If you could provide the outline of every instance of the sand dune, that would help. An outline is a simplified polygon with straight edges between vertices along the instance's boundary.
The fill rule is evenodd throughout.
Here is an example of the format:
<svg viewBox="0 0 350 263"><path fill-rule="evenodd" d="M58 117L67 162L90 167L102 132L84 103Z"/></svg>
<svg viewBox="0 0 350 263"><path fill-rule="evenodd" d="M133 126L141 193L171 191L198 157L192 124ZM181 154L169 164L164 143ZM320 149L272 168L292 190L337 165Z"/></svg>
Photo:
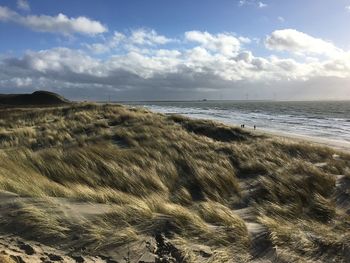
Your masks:
<svg viewBox="0 0 350 263"><path fill-rule="evenodd" d="M235 127L211 121L189 119L182 116L155 114L144 109L130 108L119 105L72 104L58 107L2 109L0 138L0 253L7 262L104 262L291 262L347 262L349 258L350 222L349 211L350 153L318 143L311 143L302 138L295 138Z"/></svg>
<svg viewBox="0 0 350 263"><path fill-rule="evenodd" d="M30 94L0 94L0 106L35 106L40 105L44 106L57 105L62 105L67 104L70 102L68 100L57 94L52 92L44 91L36 91Z"/></svg>

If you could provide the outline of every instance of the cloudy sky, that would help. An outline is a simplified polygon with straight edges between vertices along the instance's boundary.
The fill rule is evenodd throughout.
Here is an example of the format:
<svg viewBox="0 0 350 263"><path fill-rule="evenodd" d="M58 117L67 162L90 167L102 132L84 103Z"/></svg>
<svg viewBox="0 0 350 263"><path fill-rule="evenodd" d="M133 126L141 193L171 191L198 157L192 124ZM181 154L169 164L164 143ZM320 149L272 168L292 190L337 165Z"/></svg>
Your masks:
<svg viewBox="0 0 350 263"><path fill-rule="evenodd" d="M270 99L291 100L350 99L350 35L348 30L350 21L350 0L208 0L102 0L0 0L0 93L22 93L42 89L58 92L72 99L91 100L150 100L234 99Z"/></svg>

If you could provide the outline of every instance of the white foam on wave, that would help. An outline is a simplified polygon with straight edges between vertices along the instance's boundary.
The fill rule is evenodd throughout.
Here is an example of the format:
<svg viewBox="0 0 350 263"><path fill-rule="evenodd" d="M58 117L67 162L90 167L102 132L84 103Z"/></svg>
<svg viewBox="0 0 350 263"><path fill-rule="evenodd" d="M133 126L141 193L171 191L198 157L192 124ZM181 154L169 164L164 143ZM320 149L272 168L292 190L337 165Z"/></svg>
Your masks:
<svg viewBox="0 0 350 263"><path fill-rule="evenodd" d="M274 114L269 113L262 110L248 111L242 111L231 109L224 109L217 107L195 107L197 106L190 107L166 105L157 105L151 104L149 105L141 105L151 110L166 114L181 114L193 118L206 119L210 119L233 125L237 125L244 124L248 127L256 125L260 129L269 131L289 133L304 136L328 139L339 141L350 142L350 122L342 118L333 118L318 116L306 116L287 114L282 114L278 113Z"/></svg>

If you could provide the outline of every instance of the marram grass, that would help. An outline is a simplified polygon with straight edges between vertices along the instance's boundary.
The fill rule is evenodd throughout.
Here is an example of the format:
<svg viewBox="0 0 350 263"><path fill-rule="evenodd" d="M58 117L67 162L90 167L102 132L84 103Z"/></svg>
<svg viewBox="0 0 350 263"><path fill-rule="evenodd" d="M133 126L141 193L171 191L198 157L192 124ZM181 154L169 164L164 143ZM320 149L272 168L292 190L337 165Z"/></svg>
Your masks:
<svg viewBox="0 0 350 263"><path fill-rule="evenodd" d="M337 153L341 158L334 158L335 151L329 148L254 134L238 128L203 120L193 120L180 116L156 114L143 109L128 108L120 105L77 104L63 107L36 109L2 109L0 113L0 189L19 194L24 201L9 209L0 221L0 230L11 232L52 245L85 247L91 254L112 247L117 247L136 241L142 237L162 233L168 236L180 249L187 262L200 262L201 258L190 249L193 244L209 246L213 254L206 262L248 262L252 260L267 259L280 262L349 262L350 227L349 208L338 204L336 196L349 194L347 189L338 187L337 178L342 175L343 180L350 180L350 154ZM91 218L78 218L57 212L60 198L93 203L110 204L110 211ZM261 229L258 236L253 229Z"/></svg>

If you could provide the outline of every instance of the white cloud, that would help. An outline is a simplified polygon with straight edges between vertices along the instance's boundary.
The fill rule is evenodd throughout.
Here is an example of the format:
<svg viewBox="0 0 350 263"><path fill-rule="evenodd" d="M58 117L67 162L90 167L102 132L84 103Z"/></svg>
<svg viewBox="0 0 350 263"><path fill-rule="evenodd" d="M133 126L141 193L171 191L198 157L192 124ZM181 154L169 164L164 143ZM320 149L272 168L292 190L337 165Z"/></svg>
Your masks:
<svg viewBox="0 0 350 263"><path fill-rule="evenodd" d="M273 81L287 79L308 79L314 76L322 76L327 75L331 76L344 77L350 76L350 64L349 55L343 59L330 59L322 61L298 62L293 59L283 59L273 56L267 58L255 57L251 51L240 51L232 58L208 51L205 47L198 46L184 51L162 49L146 54L133 51L126 53L112 56L104 60L96 59L81 51L64 48L58 48L36 52L29 52L22 58L5 59L4 64L8 67L13 67L29 71L28 77L39 74L40 76L78 83L87 81L95 84L120 85L126 79L120 79L116 82L116 77L122 74L129 82L138 79L150 80L160 77L167 77L170 73L174 78L175 83L177 78L181 79L191 76L192 80L197 76L235 82L243 80L256 81L268 80ZM17 77L13 74L10 79Z"/></svg>
<svg viewBox="0 0 350 263"><path fill-rule="evenodd" d="M7 22L11 22L16 23L29 28L35 31L57 33L65 35L70 35L76 33L88 35L94 35L106 32L108 29L98 21L92 20L86 17L81 16L74 18L70 18L65 15L60 13L56 16L40 15L41 16L33 15L23 16L12 10L6 7L0 6L0 21Z"/></svg>
<svg viewBox="0 0 350 263"><path fill-rule="evenodd" d="M260 8L264 8L268 6L268 5L262 2L258 2L258 7Z"/></svg>
<svg viewBox="0 0 350 263"><path fill-rule="evenodd" d="M155 54L157 58L158 57L173 58L179 57L181 54L181 52L177 50L160 49L158 50L157 50Z"/></svg>
<svg viewBox="0 0 350 263"><path fill-rule="evenodd" d="M239 41L244 44L247 44L251 43L251 39L248 39L250 38L240 36L239 38L238 36Z"/></svg>
<svg viewBox="0 0 350 263"><path fill-rule="evenodd" d="M242 7L243 6L254 6L258 8L264 8L268 6L267 4L261 1L251 0L242 0L238 1L238 6Z"/></svg>
<svg viewBox="0 0 350 263"><path fill-rule="evenodd" d="M214 35L207 32L195 31L186 31L185 34L185 38L187 41L199 43L201 47L203 47L213 52L218 52L226 56L231 56L235 54L240 50L241 46L241 42L244 43L250 42L248 38L242 38L240 39L229 33L221 33Z"/></svg>
<svg viewBox="0 0 350 263"><path fill-rule="evenodd" d="M30 11L30 6L28 1L26 0L17 0L17 8L18 8L24 11Z"/></svg>
<svg viewBox="0 0 350 263"><path fill-rule="evenodd" d="M245 0L240 0L238 3L239 6L241 6L245 5L247 1Z"/></svg>
<svg viewBox="0 0 350 263"><path fill-rule="evenodd" d="M93 74L99 76L101 72L101 69L97 69L100 65L99 61L78 50L74 50L66 48L53 48L55 49L44 50L37 52L30 51L26 53L22 60L25 66L35 71L44 73L53 72L58 72L63 74L66 72L76 73Z"/></svg>
<svg viewBox="0 0 350 263"><path fill-rule="evenodd" d="M118 47L126 38L127 37L123 34L119 32L114 32L113 36L106 39L105 40L105 41L100 43L86 44L86 43L82 45L84 46L95 54L101 54L109 52Z"/></svg>
<svg viewBox="0 0 350 263"><path fill-rule="evenodd" d="M19 15L15 12L6 7L0 6L0 21L8 21L13 19L17 16Z"/></svg>
<svg viewBox="0 0 350 263"><path fill-rule="evenodd" d="M345 7L346 11L350 12L350 5L346 6Z"/></svg>
<svg viewBox="0 0 350 263"><path fill-rule="evenodd" d="M283 22L281 23L285 22L285 18L281 16L279 16L277 17L278 21Z"/></svg>
<svg viewBox="0 0 350 263"><path fill-rule="evenodd" d="M161 44L161 45L169 43L170 42L174 40L158 34L155 30L143 29L139 29L132 31L130 38L130 40L131 44L142 45L157 45Z"/></svg>
<svg viewBox="0 0 350 263"><path fill-rule="evenodd" d="M111 37L106 39L102 42L90 44L82 44L96 54L100 54L110 52L117 48L124 49L130 51L137 51L143 53L147 53L149 52L148 48L166 44L172 42L176 41L159 34L154 30L146 29L140 28L142 29L136 29L131 31L129 35L124 34L119 32L114 32L114 35Z"/></svg>
<svg viewBox="0 0 350 263"><path fill-rule="evenodd" d="M56 48L45 50L27 52L23 57L4 57L0 59L0 88L8 87L29 88L42 88L54 86L74 89L78 88L95 89L96 97L105 91L131 92L136 89L138 94L155 94L155 89L158 93L164 91L215 91L223 89L227 90L239 87L243 88L250 84L258 87L269 85L277 88L282 83L302 83L316 79L325 78L350 79L350 52L343 51L341 56L331 56L329 52L327 56L313 57L303 57L302 61L292 58L281 58L275 55L265 56L257 56L251 51L242 48L242 40L232 34L225 33L217 34L211 34L207 32L195 31L185 32L185 39L168 49L160 44L154 44L146 41L138 42L136 49L128 49L128 45L134 42L132 30L128 35L116 32L99 45L92 46L84 51L65 48ZM302 41L293 34L286 36L275 31L269 37L274 37L274 41L268 43L273 46L275 50L310 53L311 46L327 43L323 49L314 47L317 55L325 53L324 48L329 48L328 42L305 35L301 35L306 46L298 44ZM94 57L93 47L102 50L107 47L111 53L103 58ZM198 45L189 45L189 41ZM283 41L276 41L282 37ZM118 52L112 52L116 48Z"/></svg>
<svg viewBox="0 0 350 263"><path fill-rule="evenodd" d="M95 43L91 44L83 44L83 46L84 46L90 50L95 54L102 54L110 51L111 47L110 47L107 42L107 44L99 43Z"/></svg>
<svg viewBox="0 0 350 263"><path fill-rule="evenodd" d="M299 55L308 55L306 54L315 55L323 55L331 57L341 55L343 51L332 43L328 41L323 40L319 38L316 38L294 29L275 30L271 35L267 37L265 43L267 48L271 50L284 51L292 52Z"/></svg>

